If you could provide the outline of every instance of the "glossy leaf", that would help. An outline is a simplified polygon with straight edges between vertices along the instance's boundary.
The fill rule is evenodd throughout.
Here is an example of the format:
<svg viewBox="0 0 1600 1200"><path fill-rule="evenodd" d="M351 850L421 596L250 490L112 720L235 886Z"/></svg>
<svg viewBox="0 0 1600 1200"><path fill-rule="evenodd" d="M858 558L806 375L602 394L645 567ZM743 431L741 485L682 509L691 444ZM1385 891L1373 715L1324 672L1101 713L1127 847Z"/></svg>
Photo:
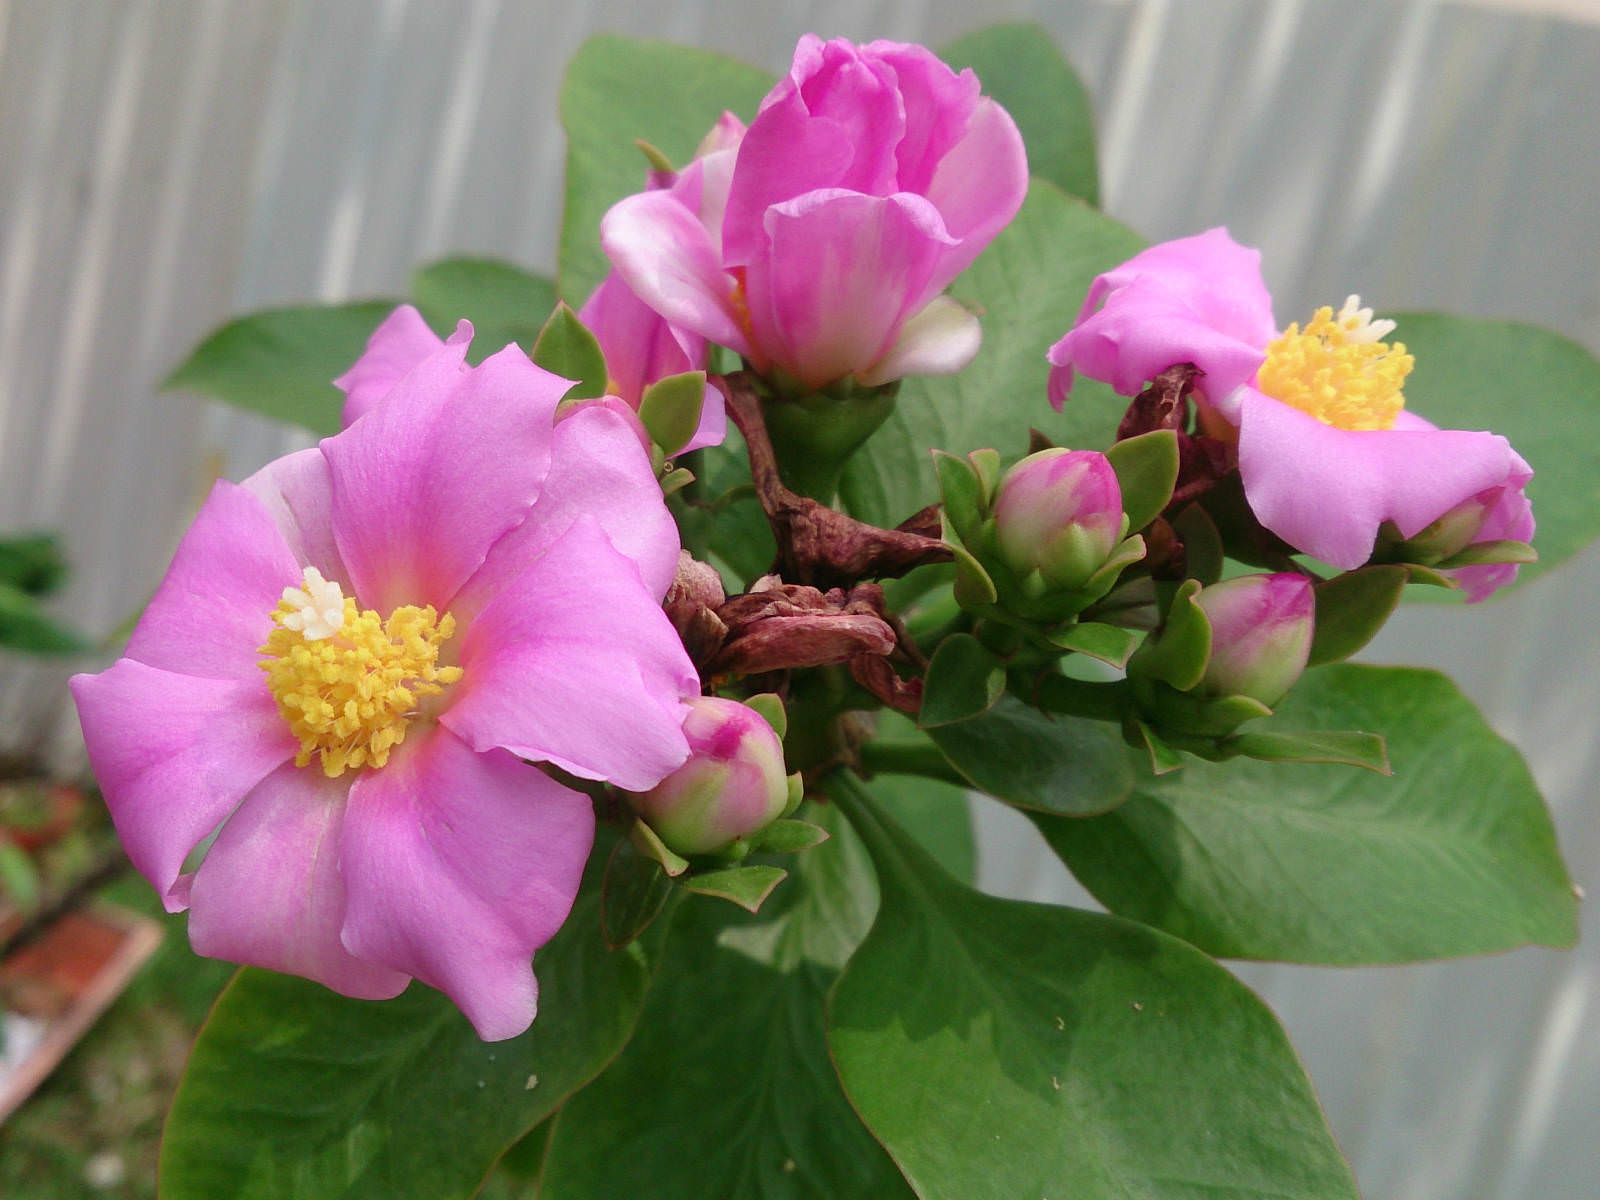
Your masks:
<svg viewBox="0 0 1600 1200"><path fill-rule="evenodd" d="M1315 612L1313 639L1307 666L1317 666L1342 660L1356 653L1372 639L1397 607L1408 579L1407 568L1398 564L1368 567L1336 576L1314 586Z"/></svg>
<svg viewBox="0 0 1600 1200"><path fill-rule="evenodd" d="M850 1101L923 1200L1009 1200L1054 1195L1079 1200L1192 1200L1204 1196L1337 1200L1357 1195L1304 1072L1277 1021L1253 994L1210 958L1176 939L1117 917L988 897L948 880L905 834L875 811L853 784L829 787L867 844L879 877L882 904L870 934L846 967L829 1002L828 1043Z"/></svg>
<svg viewBox="0 0 1600 1200"><path fill-rule="evenodd" d="M940 56L954 68L973 67L986 93L1006 108L1017 124L1026 144L1030 171L1091 204L1098 204L1098 181L1092 110L1087 89L1062 57L1050 32L1038 25L1021 23L993 26L962 37L945 48Z"/></svg>
<svg viewBox="0 0 1600 1200"><path fill-rule="evenodd" d="M378 1003L349 1000L308 981L248 967L225 990L198 1038L167 1122L160 1165L160 1191L165 1200L322 1200L334 1197L385 1200L450 1200L472 1196L495 1159L600 1071L628 1040L643 1003L654 966L648 938L613 953L600 940L597 893L589 890L557 937L536 955L541 1010L528 1034L506 1042L483 1044L448 998L417 983L396 1000Z"/></svg>
<svg viewBox="0 0 1600 1200"><path fill-rule="evenodd" d="M570 307L563 303L558 305L538 334L531 355L534 363L559 376L575 382L567 394L568 399L594 398L603 395L607 388L607 366L595 335L584 326Z"/></svg>
<svg viewBox="0 0 1600 1200"><path fill-rule="evenodd" d="M1144 245L1134 233L1037 177L1019 214L952 287L952 294L982 314L983 344L972 364L955 376L906 378L893 414L846 466L840 493L853 514L878 525L892 526L939 497L929 446L961 451L971 447L995 447L1009 460L1022 456L1029 427L1036 427L1056 443L1081 450L1107 447L1127 404L1102 385L1081 380L1062 413L1053 413L1046 399L1047 350L1072 324L1093 277L1127 259Z"/></svg>
<svg viewBox="0 0 1600 1200"><path fill-rule="evenodd" d="M925 729L969 719L980 715L993 707L1005 691L1005 671L999 660L970 634L955 634L945 639L935 652L927 668L922 706L919 715L919 724Z"/></svg>
<svg viewBox="0 0 1600 1200"><path fill-rule="evenodd" d="M1160 927L1220 956L1337 964L1396 962L1494 952L1529 942L1565 946L1574 940L1576 905L1547 812L1524 762L1444 676L1425 670L1339 665L1309 673L1260 730L1366 729L1386 735L1393 778L1346 766L1192 761L1170 778L1141 781L1130 800L1110 815L1081 821L1035 818L1046 838L1089 889L1114 912Z"/></svg>
<svg viewBox="0 0 1600 1200"><path fill-rule="evenodd" d="M209 335L165 381L165 388L191 391L321 435L338 433L344 396L331 382L344 373L363 352L370 334L399 302L382 300L327 306L308 306L261 311L235 319Z"/></svg>
<svg viewBox="0 0 1600 1200"><path fill-rule="evenodd" d="M530 354L556 302L554 282L501 260L459 256L434 262L418 269L411 280L414 303L436 333L447 337L463 317L474 324L474 338L467 357L475 364L513 342Z"/></svg>
<svg viewBox="0 0 1600 1200"><path fill-rule="evenodd" d="M584 43L570 63L560 92L560 113L568 140L563 218L559 252L559 288L561 297L579 306L606 275L609 266L599 244L598 226L608 207L624 197L644 189L648 164L635 142L643 140L658 148L673 163L685 165L725 109L749 120L773 82L773 76L723 55L703 50L612 35L600 35Z"/></svg>
<svg viewBox="0 0 1600 1200"><path fill-rule="evenodd" d="M608 947L614 950L626 947L638 938L660 915L673 891L671 879L662 863L643 852L628 837L617 840L606 862L601 893L600 920L602 934Z"/></svg>
<svg viewBox="0 0 1600 1200"><path fill-rule="evenodd" d="M757 912L788 874L784 869L773 866L758 864L718 869L684 876L679 882L685 890L706 896L727 900L752 913Z"/></svg>
<svg viewBox="0 0 1600 1200"><path fill-rule="evenodd" d="M1120 669L1124 667L1144 636L1140 631L1096 622L1078 622L1050 636L1050 641L1061 648L1085 655Z"/></svg>
<svg viewBox="0 0 1600 1200"><path fill-rule="evenodd" d="M1107 457L1117 477L1130 532L1142 529L1164 510L1171 499L1178 475L1179 455L1177 440L1172 430L1156 430L1117 442L1108 449Z"/></svg>

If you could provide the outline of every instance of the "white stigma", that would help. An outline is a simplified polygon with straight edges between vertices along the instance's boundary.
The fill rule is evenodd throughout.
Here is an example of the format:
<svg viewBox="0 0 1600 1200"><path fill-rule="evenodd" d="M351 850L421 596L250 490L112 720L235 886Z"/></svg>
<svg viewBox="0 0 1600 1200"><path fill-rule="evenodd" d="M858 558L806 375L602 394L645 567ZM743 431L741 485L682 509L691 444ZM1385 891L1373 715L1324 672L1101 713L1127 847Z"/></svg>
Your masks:
<svg viewBox="0 0 1600 1200"><path fill-rule="evenodd" d="M1373 310L1369 307L1361 307L1359 295L1351 294L1346 300L1334 319L1344 331L1348 341L1355 343L1375 343L1383 341L1396 327L1396 322L1388 319L1373 320Z"/></svg>
<svg viewBox="0 0 1600 1200"><path fill-rule="evenodd" d="M341 629L344 621L345 599L339 584L325 579L317 568L309 566L304 569L304 586L286 588L282 595L282 600L297 610L281 617L279 622L283 628L302 633L307 641L329 639Z"/></svg>

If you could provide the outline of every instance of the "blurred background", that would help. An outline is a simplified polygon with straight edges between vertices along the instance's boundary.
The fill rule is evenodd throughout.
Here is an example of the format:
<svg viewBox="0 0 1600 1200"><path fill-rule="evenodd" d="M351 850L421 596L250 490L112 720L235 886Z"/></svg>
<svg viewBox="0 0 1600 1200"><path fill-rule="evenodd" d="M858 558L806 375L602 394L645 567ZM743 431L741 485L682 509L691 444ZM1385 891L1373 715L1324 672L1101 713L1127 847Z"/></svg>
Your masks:
<svg viewBox="0 0 1600 1200"><path fill-rule="evenodd" d="M218 471L239 478L297 442L269 423L156 389L197 338L232 314L269 305L403 293L413 265L455 251L500 256L553 274L564 149L555 106L563 63L586 36L603 29L701 43L780 71L803 31L940 43L995 20L1035 20L1049 29L1096 99L1104 209L1154 240L1225 224L1240 241L1261 246L1281 322L1357 291L1381 312L1424 307L1543 323L1600 351L1600 19L1591 3L1255 0L961 0L694 0L652 5L491 0L0 0L0 532L58 530L75 569L55 613L97 637L113 630L153 587L197 501ZM1356 971L1247 964L1239 968L1289 1026L1367 1196L1397 1200L1584 1200L1600 1180L1600 950L1592 937L1574 953L1527 950L1489 960ZM1400 614L1365 657L1445 668L1524 751L1551 803L1574 879L1600 896L1600 639L1588 599L1600 586L1600 551L1592 548L1563 569L1491 606L1425 605ZM0 1194L20 1197L151 1193L148 1173L166 1085L220 975L210 963L174 985L139 983L45 1090L0 1132ZM39 755L70 774L83 760L62 682L75 665L0 659L0 752ZM1021 819L988 805L979 810L981 883L1004 894L1092 905ZM59 1170L60 1190L22 1190L44 1170ZM182 937L171 936L155 967L174 971ZM132 1057L105 1040L135 1038Z"/></svg>

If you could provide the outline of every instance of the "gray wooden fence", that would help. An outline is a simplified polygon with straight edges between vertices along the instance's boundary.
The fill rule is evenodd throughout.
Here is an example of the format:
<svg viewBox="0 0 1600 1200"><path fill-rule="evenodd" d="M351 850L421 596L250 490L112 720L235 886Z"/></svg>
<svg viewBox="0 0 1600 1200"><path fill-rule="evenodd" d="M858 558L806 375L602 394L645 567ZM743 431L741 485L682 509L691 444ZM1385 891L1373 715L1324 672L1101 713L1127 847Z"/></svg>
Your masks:
<svg viewBox="0 0 1600 1200"><path fill-rule="evenodd" d="M1358 291L1381 308L1435 307L1543 322L1600 349L1600 27L1537 13L1428 2L1340 4L1263 0L1019 3L996 0L690 0L669 6L462 0L0 0L0 529L59 528L78 566L62 615L105 632L149 590L204 486L219 469L237 477L294 443L268 424L154 388L196 337L231 313L270 304L400 292L412 264L450 251L476 251L552 269L563 154L554 108L562 63L589 33L610 29L708 44L778 69L802 31L940 42L990 20L1028 18L1048 25L1097 97L1106 208L1150 236L1168 238L1220 223L1267 250L1267 273L1284 314ZM1361 971L1242 967L1289 1024L1369 1197L1403 1199L1580 1200L1600 1194L1600 955L1593 938L1575 954L1527 950L1492 960ZM1592 550L1562 572L1488 608L1407 611L1385 633L1369 657L1445 667L1526 752L1552 803L1576 878L1599 895L1600 643L1589 598L1600 589L1600 553ZM61 689L65 669L0 664L0 748L43 747L70 762L80 753ZM1085 898L1024 825L996 806L980 813L983 882L996 891L1060 901Z"/></svg>

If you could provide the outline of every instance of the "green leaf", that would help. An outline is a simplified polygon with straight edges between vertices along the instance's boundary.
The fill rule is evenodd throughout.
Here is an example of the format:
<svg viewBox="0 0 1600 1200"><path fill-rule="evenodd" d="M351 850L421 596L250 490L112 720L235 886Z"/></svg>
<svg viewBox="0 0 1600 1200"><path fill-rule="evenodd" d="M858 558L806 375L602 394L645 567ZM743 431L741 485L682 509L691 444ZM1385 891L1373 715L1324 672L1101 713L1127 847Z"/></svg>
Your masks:
<svg viewBox="0 0 1600 1200"><path fill-rule="evenodd" d="M1014 806L1061 814L1082 815L1105 812L1122 803L1132 793L1134 777L1119 734L1107 723L1046 714L1008 693L983 715L926 731L954 767L977 788Z"/></svg>
<svg viewBox="0 0 1600 1200"><path fill-rule="evenodd" d="M605 394L607 387L607 366L597 339L581 322L574 311L564 303L559 303L538 335L531 356L536 364L561 377L574 381L574 385L565 395L570 399L594 398Z"/></svg>
<svg viewBox="0 0 1600 1200"><path fill-rule="evenodd" d="M560 93L560 114L568 139L564 205L559 254L559 292L570 303L580 304L607 274L608 265L599 243L599 224L607 209L618 200L644 189L646 167L635 141L646 140L679 165L686 163L725 109L750 120L774 80L771 75L727 57L703 50L603 34L587 41L570 62Z"/></svg>
<svg viewBox="0 0 1600 1200"><path fill-rule="evenodd" d="M50 593L63 583L68 573L68 565L55 536L51 534L35 534L0 540L0 585L8 585L34 596Z"/></svg>
<svg viewBox="0 0 1600 1200"><path fill-rule="evenodd" d="M437 261L417 269L412 278L412 293L417 307L434 331L447 338L462 317L474 323L474 339L467 358L475 364L513 342L530 354L547 319L557 303L554 283L506 262L487 258L459 257Z"/></svg>
<svg viewBox="0 0 1600 1200"><path fill-rule="evenodd" d="M1315 671L1302 680L1262 730L1345 728L1382 731L1387 737L1392 779L1342 766L1191 762L1174 777L1140 782L1132 798L1113 813L1081 822L1035 818L1047 839L1086 886L1113 912L1163 928L1218 956L1338 964L1400 962L1498 951L1529 942L1565 946L1575 940L1575 900L1537 787L1516 749L1495 735L1471 703L1442 675L1424 670L1338 665Z"/></svg>
<svg viewBox="0 0 1600 1200"><path fill-rule="evenodd" d="M1345 659L1362 649L1384 625L1397 606L1409 577L1406 566L1382 565L1346 572L1314 586L1315 610L1313 639L1307 666L1317 666Z"/></svg>
<svg viewBox="0 0 1600 1200"><path fill-rule="evenodd" d="M1144 638L1139 630L1093 622L1079 622L1048 636L1050 641L1061 648L1082 654L1120 669L1125 667L1132 654Z"/></svg>
<svg viewBox="0 0 1600 1200"><path fill-rule="evenodd" d="M1550 331L1516 323L1481 320L1427 313L1395 314L1398 336L1416 360L1405 387L1407 409L1444 428L1492 431L1504 435L1536 472L1527 489L1539 527L1534 541L1541 561L1521 567L1519 581L1535 578L1600 535L1600 442L1589 433L1600 419L1600 362L1584 347Z"/></svg>
<svg viewBox="0 0 1600 1200"><path fill-rule="evenodd" d="M946 638L935 652L927 669L923 699L918 721L924 729L966 720L989 711L1005 691L1005 671L999 660L970 634L959 633Z"/></svg>
<svg viewBox="0 0 1600 1200"><path fill-rule="evenodd" d="M792 1200L808 1197L910 1197L893 1165L848 1106L828 1059L822 1019L824 997L835 976L834 968L803 958L781 969L743 952L728 939L748 925L722 930L722 911L691 903L681 909L669 943L669 955L633 1042L613 1066L563 1108L546 1155L538 1194L544 1200L593 1200L598 1197L647 1197L651 1200L703 1200L710 1197Z"/></svg>
<svg viewBox="0 0 1600 1200"><path fill-rule="evenodd" d="M641 422L655 444L670 454L686 444L698 428L705 396L706 376L705 371L693 371L661 378L644 389L638 411Z"/></svg>
<svg viewBox="0 0 1600 1200"><path fill-rule="evenodd" d="M329 306L309 306L266 310L235 319L208 336L165 381L164 388L187 390L326 436L338 432L344 396L333 384L364 351L368 337L399 302L380 300Z"/></svg>
<svg viewBox="0 0 1600 1200"><path fill-rule="evenodd" d="M1176 434L1171 430L1156 430L1117 442L1107 450L1106 455L1118 479L1124 511L1128 519L1128 531L1141 530L1158 516L1171 500L1179 469L1179 455Z"/></svg>
<svg viewBox="0 0 1600 1200"><path fill-rule="evenodd" d="M658 918L673 892L671 878L661 862L640 849L631 838L619 838L607 859L601 890L600 917L601 930L607 946L614 950L629 946Z"/></svg>
<svg viewBox="0 0 1600 1200"><path fill-rule="evenodd" d="M1088 91L1060 54L1049 31L1034 23L991 26L960 38L942 51L940 56L954 68L974 68L986 94L1001 104L1011 115L1025 140L1031 174L1050 180L1068 194L1098 205L1098 183L1093 118Z"/></svg>
<svg viewBox="0 0 1600 1200"><path fill-rule="evenodd" d="M938 480L943 514L964 544L970 547L978 544L977 534L987 507L986 489L977 469L969 460L935 449L933 455Z"/></svg>
<svg viewBox="0 0 1600 1200"><path fill-rule="evenodd" d="M1202 586L1195 580L1185 580L1173 598L1161 630L1143 643L1131 661L1132 672L1142 677L1160 680L1181 692L1194 688L1203 678L1211 654L1211 627L1207 617L1196 601Z"/></svg>
<svg viewBox="0 0 1600 1200"><path fill-rule="evenodd" d="M1036 427L1057 444L1083 449L1107 447L1127 404L1103 385L1080 379L1062 413L1053 413L1046 399L1047 349L1071 327L1094 276L1119 264L1144 246L1137 235L1037 177L1019 214L952 287L952 294L982 314L983 345L970 366L954 376L906 378L893 414L846 466L840 492L853 514L872 523L891 527L938 497L930 448L997 447L1010 458L1021 457L1029 427Z"/></svg>
<svg viewBox="0 0 1600 1200"><path fill-rule="evenodd" d="M1393 774L1388 758L1386 741L1381 735L1363 732L1322 730L1305 732L1273 731L1252 731L1231 736L1223 745L1226 750L1258 760L1272 762L1333 763L1365 768L1386 776Z"/></svg>
<svg viewBox="0 0 1600 1200"><path fill-rule="evenodd" d="M1115 917L985 896L951 881L850 783L828 785L869 848L882 894L878 918L835 987L828 1006L828 1043L849 1100L924 1200L1002 1200L1043 1196L1095 1200L1237 1197L1331 1200L1357 1195L1305 1075L1279 1023L1254 995L1214 961L1175 938Z"/></svg>
<svg viewBox="0 0 1600 1200"><path fill-rule="evenodd" d="M74 631L51 618L34 596L5 582L0 582L0 649L13 650L31 654L52 655L83 653L91 648L88 642Z"/></svg>
<svg viewBox="0 0 1600 1200"><path fill-rule="evenodd" d="M724 868L685 876L678 882L685 890L730 901L752 913L757 912L773 891L786 877L788 872L782 868L766 865L751 865Z"/></svg>
<svg viewBox="0 0 1600 1200"><path fill-rule="evenodd" d="M389 1200L453 1200L473 1196L493 1161L591 1079L617 1054L632 1032L655 968L646 938L617 953L605 949L599 932L597 888L589 888L558 935L537 956L540 1013L528 1033L510 1041L484 1044L446 996L416 983L396 1000L377 1003L350 1000L303 979L246 967L225 990L196 1042L165 1127L159 1175L160 1193L167 1200L326 1200L331 1197Z"/></svg>
<svg viewBox="0 0 1600 1200"><path fill-rule="evenodd" d="M1164 776L1182 769L1186 763L1180 753L1171 746L1153 729L1143 721L1136 721L1135 728L1148 755L1150 771L1155 776Z"/></svg>
<svg viewBox="0 0 1600 1200"><path fill-rule="evenodd" d="M878 806L909 831L949 875L965 883L973 883L976 871L976 850L970 801L966 789L950 784L908 776L881 775L865 783ZM847 835L854 839L854 833L846 826Z"/></svg>

